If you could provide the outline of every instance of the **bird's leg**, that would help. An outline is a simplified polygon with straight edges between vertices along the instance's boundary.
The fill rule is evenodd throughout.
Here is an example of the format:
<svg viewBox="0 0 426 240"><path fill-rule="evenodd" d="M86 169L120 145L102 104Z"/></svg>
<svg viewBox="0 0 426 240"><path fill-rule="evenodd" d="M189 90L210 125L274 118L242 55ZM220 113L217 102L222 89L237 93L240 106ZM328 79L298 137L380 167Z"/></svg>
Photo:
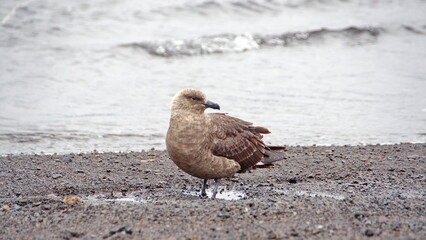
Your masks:
<svg viewBox="0 0 426 240"><path fill-rule="evenodd" d="M212 196L212 199L215 199L216 197L216 195L218 191L218 187L220 183L220 179L216 178L218 179L214 179L215 181L215 185Z"/></svg>
<svg viewBox="0 0 426 240"><path fill-rule="evenodd" d="M206 198L207 196L206 191L207 179L205 179L204 178L202 187L201 192L201 198Z"/></svg>

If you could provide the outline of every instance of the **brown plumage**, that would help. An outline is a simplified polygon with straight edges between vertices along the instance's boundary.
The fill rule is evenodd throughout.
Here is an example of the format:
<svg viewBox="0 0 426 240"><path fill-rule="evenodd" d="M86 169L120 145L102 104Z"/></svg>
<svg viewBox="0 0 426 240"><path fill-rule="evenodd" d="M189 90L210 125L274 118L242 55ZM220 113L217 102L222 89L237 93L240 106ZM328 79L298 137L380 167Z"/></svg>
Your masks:
<svg viewBox="0 0 426 240"><path fill-rule="evenodd" d="M168 153L177 166L187 173L198 178L204 179L202 193L205 197L205 184L208 179L215 179L217 182L219 178L231 177L237 172L244 172L253 168L258 164L270 164L274 162L285 158L284 152L273 152L284 147L267 147L262 140L262 134L266 134L270 133L268 129L262 127L254 126L249 122L220 113L213 113L207 114L203 112L207 108L219 109L219 105L207 100L206 96L201 91L194 89L185 89L176 94L172 101L170 123L167 135L166 142ZM212 196L215 197L217 190L217 184Z"/></svg>

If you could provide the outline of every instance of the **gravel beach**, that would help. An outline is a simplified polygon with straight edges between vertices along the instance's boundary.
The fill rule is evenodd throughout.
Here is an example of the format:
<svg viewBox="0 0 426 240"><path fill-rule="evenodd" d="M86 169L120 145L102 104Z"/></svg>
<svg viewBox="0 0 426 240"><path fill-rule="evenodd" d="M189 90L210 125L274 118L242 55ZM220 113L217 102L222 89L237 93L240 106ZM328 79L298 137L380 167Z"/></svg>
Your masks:
<svg viewBox="0 0 426 240"><path fill-rule="evenodd" d="M257 169L221 182L219 199L201 199L197 196L202 181L184 173L175 166L164 151L151 150L146 152L69 154L65 155L13 155L0 157L0 239L219 239L426 239L426 144L405 144L392 145L287 147L288 159L276 164L274 168Z"/></svg>

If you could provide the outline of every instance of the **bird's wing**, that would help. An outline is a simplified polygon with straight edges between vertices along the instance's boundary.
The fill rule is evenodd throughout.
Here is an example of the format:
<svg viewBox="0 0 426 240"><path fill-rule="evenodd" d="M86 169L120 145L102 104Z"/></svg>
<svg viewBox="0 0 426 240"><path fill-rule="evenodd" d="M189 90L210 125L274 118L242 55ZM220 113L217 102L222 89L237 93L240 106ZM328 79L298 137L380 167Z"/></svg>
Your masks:
<svg viewBox="0 0 426 240"><path fill-rule="evenodd" d="M262 134L266 134L270 133L268 129L261 127L252 126L252 123L244 121L240 119L228 116L224 114L217 113L209 114L211 121L211 129L214 146L212 148L212 153L217 156L225 157L237 161L241 166L241 171L243 172L253 167L259 162L263 160L266 146L262 140Z"/></svg>

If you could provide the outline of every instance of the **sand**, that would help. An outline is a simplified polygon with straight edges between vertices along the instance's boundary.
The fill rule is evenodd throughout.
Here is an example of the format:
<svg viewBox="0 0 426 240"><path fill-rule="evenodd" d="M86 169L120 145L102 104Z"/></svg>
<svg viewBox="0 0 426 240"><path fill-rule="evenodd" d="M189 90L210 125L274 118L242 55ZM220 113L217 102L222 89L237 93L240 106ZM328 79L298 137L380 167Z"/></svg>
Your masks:
<svg viewBox="0 0 426 240"><path fill-rule="evenodd" d="M224 179L221 184L222 194L220 199L202 199L197 196L202 181L180 171L167 156L165 151L152 150L147 152L71 154L63 155L13 155L0 157L0 239L220 239L426 239L426 144L406 144L395 145L287 147L288 159L276 164L274 168L257 169L249 173L239 174L233 179Z"/></svg>

